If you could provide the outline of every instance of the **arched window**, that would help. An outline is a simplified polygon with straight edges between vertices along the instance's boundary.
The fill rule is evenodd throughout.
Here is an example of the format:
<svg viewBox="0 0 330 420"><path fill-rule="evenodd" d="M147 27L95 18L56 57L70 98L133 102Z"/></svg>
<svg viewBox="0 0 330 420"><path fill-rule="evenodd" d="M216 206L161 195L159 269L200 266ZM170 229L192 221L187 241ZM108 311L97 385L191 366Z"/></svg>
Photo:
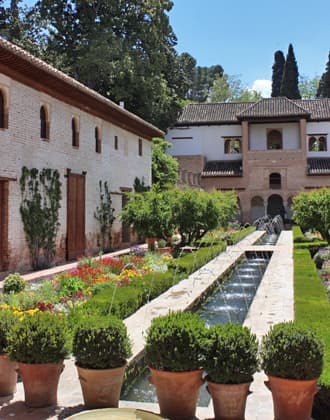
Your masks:
<svg viewBox="0 0 330 420"><path fill-rule="evenodd" d="M6 96L3 90L1 88L0 91L0 128L7 129L8 127L8 109L7 105Z"/></svg>
<svg viewBox="0 0 330 420"><path fill-rule="evenodd" d="M270 130L267 134L267 149L270 150L282 149L282 132L278 130Z"/></svg>
<svg viewBox="0 0 330 420"><path fill-rule="evenodd" d="M277 173L271 173L269 177L269 188L272 189L281 189L281 174Z"/></svg>
<svg viewBox="0 0 330 420"><path fill-rule="evenodd" d="M241 153L241 143L240 139L236 138L231 138L233 139L225 139L225 141L224 150L225 154L230 154Z"/></svg>
<svg viewBox="0 0 330 420"><path fill-rule="evenodd" d="M101 141L99 129L98 127L95 127L95 149L96 153L101 153Z"/></svg>
<svg viewBox="0 0 330 420"><path fill-rule="evenodd" d="M78 122L76 117L72 118L72 146L78 148L79 146L79 139Z"/></svg>
<svg viewBox="0 0 330 420"><path fill-rule="evenodd" d="M40 137L43 139L49 139L49 122L47 116L47 111L45 106L41 106L40 109Z"/></svg>
<svg viewBox="0 0 330 420"><path fill-rule="evenodd" d="M319 151L327 151L327 145L326 138L324 136L320 136L318 140L319 140Z"/></svg>
<svg viewBox="0 0 330 420"><path fill-rule="evenodd" d="M316 152L322 152L327 151L327 140L326 136L322 135L311 135L308 140L308 145L309 151Z"/></svg>

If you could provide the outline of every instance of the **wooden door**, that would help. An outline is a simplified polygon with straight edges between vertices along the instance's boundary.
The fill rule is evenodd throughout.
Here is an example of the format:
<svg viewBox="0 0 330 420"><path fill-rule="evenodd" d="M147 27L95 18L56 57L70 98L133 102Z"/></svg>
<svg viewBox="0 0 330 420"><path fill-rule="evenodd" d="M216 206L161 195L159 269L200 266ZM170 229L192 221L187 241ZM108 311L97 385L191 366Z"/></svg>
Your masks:
<svg viewBox="0 0 330 420"><path fill-rule="evenodd" d="M122 243L129 243L130 241L130 226L127 224L123 222L122 223ZM128 198L126 194L124 193L123 192L122 199L122 208L123 210L128 201Z"/></svg>
<svg viewBox="0 0 330 420"><path fill-rule="evenodd" d="M85 254L85 177L84 175L68 173L67 198L67 258L69 261Z"/></svg>
<svg viewBox="0 0 330 420"><path fill-rule="evenodd" d="M6 271L8 268L8 195L9 181L0 181L0 271Z"/></svg>

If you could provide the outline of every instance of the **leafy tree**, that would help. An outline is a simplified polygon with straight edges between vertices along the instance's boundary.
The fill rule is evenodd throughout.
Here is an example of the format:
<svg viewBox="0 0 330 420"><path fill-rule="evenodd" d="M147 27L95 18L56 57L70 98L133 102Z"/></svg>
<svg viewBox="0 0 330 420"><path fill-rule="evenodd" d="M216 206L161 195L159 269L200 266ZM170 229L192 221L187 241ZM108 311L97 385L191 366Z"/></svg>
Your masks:
<svg viewBox="0 0 330 420"><path fill-rule="evenodd" d="M284 55L282 51L279 50L275 52L274 57L274 63L272 67L272 91L271 95L272 97L276 97L280 96L281 85L283 76L283 72L285 63L285 60Z"/></svg>
<svg viewBox="0 0 330 420"><path fill-rule="evenodd" d="M197 66L194 71L192 87L188 92L187 99L191 100L195 102L205 102L210 95L211 89L216 78L223 76L223 68L219 65L215 65L210 67L203 67Z"/></svg>
<svg viewBox="0 0 330 420"><path fill-rule="evenodd" d="M173 207L169 196L167 192L163 192L153 189L144 193L133 193L129 194L129 200L121 214L122 221L132 226L133 230L139 235L143 237L154 237L166 239L172 235L175 227L175 223L173 213Z"/></svg>
<svg viewBox="0 0 330 420"><path fill-rule="evenodd" d="M301 94L302 99L315 99L318 91L318 87L320 82L320 78L317 76L311 79L305 76L300 76L299 85L299 90Z"/></svg>
<svg viewBox="0 0 330 420"><path fill-rule="evenodd" d="M99 184L100 202L96 209L94 213L94 218L99 222L100 228L101 244L102 250L112 249L112 226L114 222L115 218L114 213L115 210L112 206L111 192L110 192L107 181L104 181L104 184L100 179Z"/></svg>
<svg viewBox="0 0 330 420"><path fill-rule="evenodd" d="M178 230L182 237L181 245L188 244L193 244L200 239L209 231L219 226L226 226L234 216L237 210L237 199L233 200L233 194L221 193L217 192L212 194L202 191L188 189L175 193L173 211Z"/></svg>
<svg viewBox="0 0 330 420"><path fill-rule="evenodd" d="M158 186L159 189L162 190L174 187L177 182L178 178L178 172L179 166L177 160L168 154L166 153L166 149L172 145L161 138L154 138L152 148L152 183Z"/></svg>
<svg viewBox="0 0 330 420"><path fill-rule="evenodd" d="M211 102L232 102L255 101L259 100L262 97L260 93L243 87L241 80L236 76L234 76L225 74L221 77L216 77L213 84L211 92Z"/></svg>
<svg viewBox="0 0 330 420"><path fill-rule="evenodd" d="M303 230L312 229L316 230L321 233L322 237L329 242L330 240L330 188L324 188L308 192L301 192L293 198L293 218L296 223L300 225Z"/></svg>
<svg viewBox="0 0 330 420"><path fill-rule="evenodd" d="M317 97L322 98L330 98L330 51L328 57L328 63L327 61L325 72L322 74L317 92Z"/></svg>
<svg viewBox="0 0 330 420"><path fill-rule="evenodd" d="M283 74L280 92L280 96L286 97L290 99L302 99L299 91L298 82L299 73L298 72L298 68L294 53L292 44L289 44L288 52L286 58L285 64L284 65Z"/></svg>

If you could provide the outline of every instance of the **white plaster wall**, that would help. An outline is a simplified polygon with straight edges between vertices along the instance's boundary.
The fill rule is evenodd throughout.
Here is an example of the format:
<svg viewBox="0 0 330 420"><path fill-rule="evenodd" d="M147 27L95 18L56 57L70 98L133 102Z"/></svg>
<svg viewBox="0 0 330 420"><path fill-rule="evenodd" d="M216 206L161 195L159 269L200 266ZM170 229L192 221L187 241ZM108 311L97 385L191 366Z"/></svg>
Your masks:
<svg viewBox="0 0 330 420"><path fill-rule="evenodd" d="M330 157L330 122L324 122L320 121L322 122L307 122L306 131L307 136L306 140L307 154L308 157ZM327 150L323 152L313 152L308 150L309 146L308 141L308 137L311 135L315 135L317 134L321 135L319 134L327 135Z"/></svg>
<svg viewBox="0 0 330 420"><path fill-rule="evenodd" d="M63 242L66 235L66 208L67 180L64 176L69 167L73 173L87 172L86 179L86 236L92 247L96 245L95 236L99 229L98 223L94 218L94 212L99 202L99 180L108 181L111 191L120 193L120 187L133 188L135 177L144 178L146 186L151 184L151 142L143 138L143 155L138 157L138 136L113 124L101 120L78 109L57 100L45 94L0 75L0 86L9 87L9 129L0 131L0 177L13 178L18 181L9 181L9 249L11 257L18 256L22 266L26 264L28 258L23 227L19 211L21 199L19 184L22 166L35 167L39 169L46 167L59 170L62 184L62 198L60 213L60 228L58 238L58 243ZM45 141L40 138L40 108L41 104L46 104L50 112L50 141ZM71 121L73 116L78 116L80 124L80 140L79 149L72 148ZM113 203L117 217L114 226L115 231L120 229L121 196L113 194ZM95 126L101 127L102 149L102 154L95 153ZM114 149L114 135L118 136L118 150Z"/></svg>
<svg viewBox="0 0 330 420"><path fill-rule="evenodd" d="M249 136L250 150L267 150L267 129L282 129L283 149L290 150L295 150L300 148L299 131L299 123L272 123L268 124L249 124Z"/></svg>
<svg viewBox="0 0 330 420"><path fill-rule="evenodd" d="M193 126L187 129L177 128L169 129L165 139L172 144L172 147L167 150L171 155L176 156L201 155L206 156L207 160L238 160L242 159L242 154L224 154L224 136L236 136L240 137L242 134L240 123L235 125L198 126ZM175 137L192 137L192 139L175 139Z"/></svg>

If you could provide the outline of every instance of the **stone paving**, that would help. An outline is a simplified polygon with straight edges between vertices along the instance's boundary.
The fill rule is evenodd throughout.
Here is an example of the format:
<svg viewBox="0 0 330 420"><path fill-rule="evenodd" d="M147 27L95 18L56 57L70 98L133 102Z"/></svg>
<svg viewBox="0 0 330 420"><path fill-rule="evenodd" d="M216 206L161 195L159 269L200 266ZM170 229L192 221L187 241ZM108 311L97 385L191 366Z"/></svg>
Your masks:
<svg viewBox="0 0 330 420"><path fill-rule="evenodd" d="M133 341L133 354L130 363L140 358L143 347L144 340L143 336L153 317L166 313L170 310L185 309L190 308L198 299L201 294L208 290L221 274L227 272L247 249L270 250L274 252L247 316L244 324L248 326L260 337L268 330L271 325L281 321L293 319L293 272L292 249L292 234L288 231L283 231L276 246L252 246L264 233L259 231L253 233L236 245L230 247L201 269L176 285L125 320L130 336ZM2 401L3 405L0 409L0 419L32 420L55 419L63 419L70 415L83 409L83 401L78 378L73 360L65 360L66 366L61 376L58 393L58 407L39 409L28 408L23 404L24 396L23 386L20 382L17 387L17 392L11 401ZM251 387L252 393L248 398L246 414L246 420L273 420L271 394L263 384L264 378L264 373L257 373ZM160 412L157 404L120 401L120 407L132 407L141 408L155 412ZM213 418L212 403L207 407L198 407L196 415L199 419Z"/></svg>

